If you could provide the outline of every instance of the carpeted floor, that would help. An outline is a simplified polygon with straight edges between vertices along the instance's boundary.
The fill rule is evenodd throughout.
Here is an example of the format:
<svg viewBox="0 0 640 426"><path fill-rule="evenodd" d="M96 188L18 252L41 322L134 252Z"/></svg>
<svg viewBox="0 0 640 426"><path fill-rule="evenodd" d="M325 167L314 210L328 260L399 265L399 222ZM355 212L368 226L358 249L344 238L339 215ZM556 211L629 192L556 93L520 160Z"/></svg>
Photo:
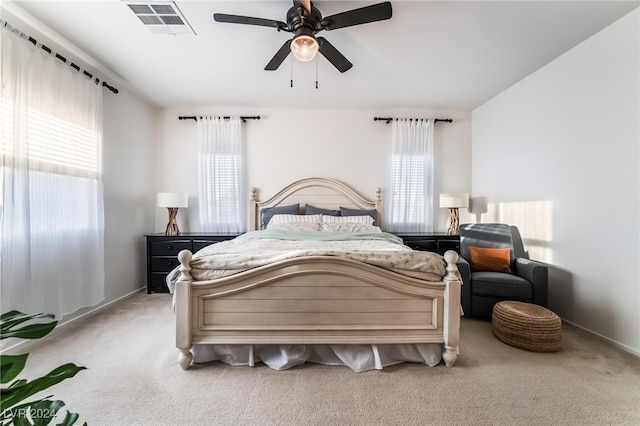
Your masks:
<svg viewBox="0 0 640 426"><path fill-rule="evenodd" d="M141 292L87 319L67 326L30 348L25 378L33 378L69 361L89 368L44 393L65 401L68 409L79 414L90 426L177 425L634 425L640 424L640 359L568 325L563 325L562 351L555 353L534 353L511 347L492 336L490 322L463 318L461 328L461 354L453 368L405 363L378 371L355 373L348 368L308 364L285 371L274 371L260 363L257 367L231 367L215 362L182 371L177 364L170 296L162 294L146 294Z"/></svg>

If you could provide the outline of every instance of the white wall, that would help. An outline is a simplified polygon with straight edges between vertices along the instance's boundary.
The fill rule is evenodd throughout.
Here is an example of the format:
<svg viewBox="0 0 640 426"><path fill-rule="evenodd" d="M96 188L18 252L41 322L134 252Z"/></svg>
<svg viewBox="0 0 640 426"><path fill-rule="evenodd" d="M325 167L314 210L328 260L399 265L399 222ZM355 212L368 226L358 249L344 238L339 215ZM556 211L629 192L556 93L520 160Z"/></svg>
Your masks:
<svg viewBox="0 0 640 426"><path fill-rule="evenodd" d="M470 192L470 113L457 111L322 109L276 109L260 108L253 110L211 106L194 108L172 108L163 110L159 115L156 160L156 188L158 192L189 192L189 209L178 213L178 223L181 231L199 232L196 122L192 120L178 121L179 115L261 115L261 120L249 120L243 127L248 157L248 188L259 187L261 199L266 199L294 180L307 177L329 177L341 180L351 185L364 196L374 198L376 187L382 187L384 200L390 165L391 125L373 121L373 116L453 118L453 123L437 123L435 130L435 147L436 163L435 194L442 192ZM156 232L163 232L167 222L167 209L156 209ZM447 211L438 210L434 226L435 230L446 231Z"/></svg>
<svg viewBox="0 0 640 426"><path fill-rule="evenodd" d="M119 94L105 93L104 112L104 134L103 151L105 214L105 302L109 302L138 289L146 285L146 248L144 234L153 233L155 172L154 161L154 130L155 110L145 102L125 90L121 89Z"/></svg>
<svg viewBox="0 0 640 426"><path fill-rule="evenodd" d="M484 222L508 220L524 229L523 235L540 259L551 263L550 307L567 320L602 336L640 355L640 226L640 148L640 36L639 32L640 10L631 13L472 112L472 189L474 197L487 197L489 211L481 217Z"/></svg>

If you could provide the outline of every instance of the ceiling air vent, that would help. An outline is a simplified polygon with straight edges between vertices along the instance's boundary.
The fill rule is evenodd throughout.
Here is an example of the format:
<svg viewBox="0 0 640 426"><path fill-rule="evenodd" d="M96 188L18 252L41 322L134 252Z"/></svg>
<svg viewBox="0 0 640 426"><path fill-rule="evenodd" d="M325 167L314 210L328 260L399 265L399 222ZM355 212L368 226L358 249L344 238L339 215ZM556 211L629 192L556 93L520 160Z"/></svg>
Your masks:
<svg viewBox="0 0 640 426"><path fill-rule="evenodd" d="M126 1L128 7L150 31L154 33L175 35L180 34L195 34L194 30L186 20L174 2L170 1L140 1L134 2Z"/></svg>

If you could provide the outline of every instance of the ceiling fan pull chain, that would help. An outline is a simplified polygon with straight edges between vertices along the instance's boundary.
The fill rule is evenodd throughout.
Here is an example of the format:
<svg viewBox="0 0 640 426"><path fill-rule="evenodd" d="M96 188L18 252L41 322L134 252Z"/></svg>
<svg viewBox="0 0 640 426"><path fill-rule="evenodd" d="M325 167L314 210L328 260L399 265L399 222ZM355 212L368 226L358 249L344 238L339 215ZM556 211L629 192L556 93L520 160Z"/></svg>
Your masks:
<svg viewBox="0 0 640 426"><path fill-rule="evenodd" d="M318 89L318 60L317 55L315 60L316 66L316 75L315 88Z"/></svg>
<svg viewBox="0 0 640 426"><path fill-rule="evenodd" d="M293 60L291 57L290 62L290 87L293 88Z"/></svg>

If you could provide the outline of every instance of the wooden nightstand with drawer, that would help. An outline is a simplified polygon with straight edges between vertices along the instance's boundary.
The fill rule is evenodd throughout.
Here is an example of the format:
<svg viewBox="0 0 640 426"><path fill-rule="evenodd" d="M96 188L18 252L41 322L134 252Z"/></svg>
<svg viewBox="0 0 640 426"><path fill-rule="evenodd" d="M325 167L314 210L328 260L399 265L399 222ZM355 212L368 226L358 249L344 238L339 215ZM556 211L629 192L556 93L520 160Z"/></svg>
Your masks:
<svg viewBox="0 0 640 426"><path fill-rule="evenodd" d="M202 248L214 243L232 239L239 235L238 233L183 233L178 236L167 236L163 233L145 235L147 241L146 245L147 255L147 293L158 292L169 292L166 283L166 275L179 265L177 254L182 250L187 249L194 253Z"/></svg>
<svg viewBox="0 0 640 426"><path fill-rule="evenodd" d="M404 244L415 250L434 252L443 255L448 250L453 250L459 253L460 249L460 240L459 235L448 235L445 233L394 233L403 239Z"/></svg>

